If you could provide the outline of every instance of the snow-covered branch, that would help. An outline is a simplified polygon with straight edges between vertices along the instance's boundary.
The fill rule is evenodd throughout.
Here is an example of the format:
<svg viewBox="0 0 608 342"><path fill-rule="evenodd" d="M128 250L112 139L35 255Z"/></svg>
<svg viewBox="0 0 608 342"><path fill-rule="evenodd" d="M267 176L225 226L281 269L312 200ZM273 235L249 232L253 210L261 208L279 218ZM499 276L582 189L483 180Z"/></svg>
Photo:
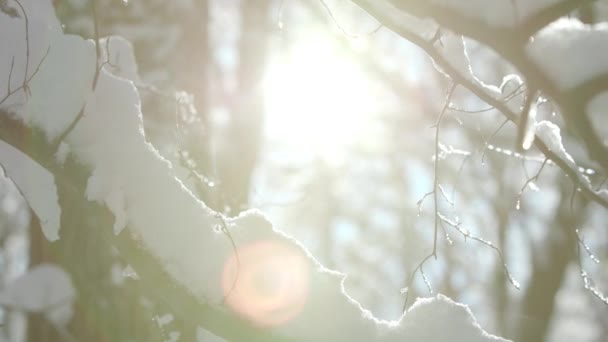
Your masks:
<svg viewBox="0 0 608 342"><path fill-rule="evenodd" d="M196 197L176 176L172 165L147 141L144 133L138 92L131 80L112 74L110 69L91 67L99 64L95 42L63 34L50 6L43 6L33 1L22 1L28 16L27 41L23 39L23 20L0 15L0 36L3 46L0 53L1 74L25 75L29 86L7 96L1 111L0 138L25 154L53 175L58 195L62 219L75 215L89 215L87 222L106 239L115 239L120 251L132 263L142 282L154 282L148 288L159 296L170 294L172 305L192 308L193 318L210 330L231 340L252 341L395 341L487 341L502 340L484 332L476 322L467 307L440 295L432 299L419 300L399 321L379 321L343 291L344 275L326 269L296 241L280 232L259 211L248 211L234 218L227 218L213 211ZM31 70L30 63L38 63L40 69L34 77L27 78ZM24 133L33 138L25 145L19 136ZM3 83L0 94L8 94L9 90ZM134 65L123 65L124 69L133 71ZM2 160L4 165L13 162L8 158ZM94 89L90 86L94 77L97 81ZM114 237L110 233L108 224L113 226ZM134 58L121 59L125 64ZM155 265L152 270L142 265Z"/></svg>
<svg viewBox="0 0 608 342"><path fill-rule="evenodd" d="M552 0L528 2L507 0L489 3L482 1L434 1L423 3L412 1L384 1L352 0L383 25L421 48L432 58L435 65L456 83L463 86L480 99L501 112L509 120L518 125L523 125L520 103L515 108L505 103L502 93L498 87L488 86L479 81L472 72L464 44L454 33L470 37L493 49L518 69L525 78L527 87L539 89L559 106L562 115L575 131L580 134L590 156L608 172L608 152L590 121L588 105L593 104L593 108L606 108L597 100L605 98L596 94L608 89L608 85L603 81L608 73L608 49L597 41L607 42L608 38L604 25L589 26L581 24L575 19L557 19L583 4L582 2ZM608 194L604 191L596 191L563 147L559 128L550 122L541 122L530 127L535 135L534 145L548 158L561 168L590 199L608 208ZM445 32L440 45L426 33L413 29L412 21L420 18L432 18ZM492 21L485 18L505 15L506 8L514 9L514 5L518 11L517 18L525 18L526 25L508 24L500 20ZM587 63L587 55L590 51L599 56L593 63ZM542 30L535 37L530 36L547 24L556 21ZM564 55L570 62L564 63ZM554 128L545 129L547 125ZM596 101L588 102L592 98Z"/></svg>

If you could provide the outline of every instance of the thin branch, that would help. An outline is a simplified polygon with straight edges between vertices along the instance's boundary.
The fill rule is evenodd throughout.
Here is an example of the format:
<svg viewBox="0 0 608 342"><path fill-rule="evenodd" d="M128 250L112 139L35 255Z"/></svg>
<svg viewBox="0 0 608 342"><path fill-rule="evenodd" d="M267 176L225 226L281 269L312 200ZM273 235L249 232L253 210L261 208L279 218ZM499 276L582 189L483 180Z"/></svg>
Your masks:
<svg viewBox="0 0 608 342"><path fill-rule="evenodd" d="M15 56L12 56L10 70L9 69L9 74L7 82L7 92L10 93L11 93L11 87L12 75L14 68L14 66Z"/></svg>
<svg viewBox="0 0 608 342"><path fill-rule="evenodd" d="M454 202L448 196L444 188L441 184L438 184L438 189L439 189L441 194L445 201L449 203L450 205L454 206Z"/></svg>
<svg viewBox="0 0 608 342"><path fill-rule="evenodd" d="M515 113L503 103L489 94L480 86L468 77L460 73L433 45L429 44L424 38L413 32L407 29L393 17L385 16L384 13L369 0L351 0L377 19L383 25L422 49L445 73L451 77L453 81L467 88L470 92L489 105L494 107L501 112L509 121L516 122L519 116ZM569 162L554 152L546 145L542 139L537 136L534 142L534 144L546 157L550 159L571 178L572 181L580 185L584 191L585 196L607 208L608 208L608 199L593 190L577 169L572 168ZM543 85L538 88L545 90L552 90L547 93L557 93L543 80L536 80L534 84ZM513 58L512 53L504 56ZM497 36L492 38L496 40ZM486 40L480 40L486 43ZM503 52L500 49L496 51Z"/></svg>
<svg viewBox="0 0 608 342"><path fill-rule="evenodd" d="M545 159L541 166L537 172L533 177L527 179L527 180L519 191L516 204L516 209L519 210L520 206L521 198L523 194L523 193L528 186L534 182L538 181L538 179L548 161L548 158L545 158Z"/></svg>
<svg viewBox="0 0 608 342"><path fill-rule="evenodd" d="M29 94L28 80L28 76L30 59L30 55L29 32L29 19L25 10L20 1L21 0L15 0L16 4L17 3L24 15L25 29L26 52L26 59L24 77L22 86L26 94Z"/></svg>
<svg viewBox="0 0 608 342"><path fill-rule="evenodd" d="M461 174L463 171L467 161L471 158L472 154L469 154L464 157L456 173L455 179L459 179ZM451 197L454 198L455 198L456 189L456 185L455 184L452 188Z"/></svg>
<svg viewBox="0 0 608 342"><path fill-rule="evenodd" d="M444 235L447 242L449 246L453 245L453 241L450 236L445 227L445 225L443 221L441 221L440 224L444 232Z"/></svg>
<svg viewBox="0 0 608 342"><path fill-rule="evenodd" d="M467 114L477 114L486 112L498 109L494 106L490 106L485 108L477 110L470 110L462 108L456 107L450 107L450 111L451 110ZM517 87L501 101L505 104L506 104L519 95L520 95L525 92L525 89L523 89L523 83Z"/></svg>
<svg viewBox="0 0 608 342"><path fill-rule="evenodd" d="M339 30L345 35L352 38L357 38L357 36L352 34L348 33L336 19L333 13L333 12L329 6L325 1L326 0L319 0L319 1L322 5L331 19Z"/></svg>
<svg viewBox="0 0 608 342"><path fill-rule="evenodd" d="M224 216L219 212L214 215L218 218L220 222L220 228L223 234L229 239L235 254L236 262L236 272L235 277L230 289L224 296L222 300L222 304L224 304L236 286L238 280L241 264L238 249L230 231L227 226Z"/></svg>
<svg viewBox="0 0 608 342"><path fill-rule="evenodd" d="M92 89L95 90L100 72L100 68L98 65L101 58L101 49L99 41L100 40L99 29L99 25L97 13L97 0L92 0L92 12L93 16L94 34L95 41L96 59L96 65Z"/></svg>
<svg viewBox="0 0 608 342"><path fill-rule="evenodd" d="M12 75L14 67L14 62L15 56L12 57L8 80L7 94L0 100L0 105L2 105L10 96L19 91L23 90L26 96L31 95L31 92L29 88L29 84L33 78L38 72L40 67L48 55L50 48L49 46L45 53L38 64L37 64L36 68L32 74L28 76L29 71L30 57L29 30L29 19L26 12L24 8L19 0L15 0L20 8L24 15L25 29L26 53L26 61L24 75L23 74L24 79L22 85L21 85L15 89L11 90L11 85Z"/></svg>
<svg viewBox="0 0 608 342"><path fill-rule="evenodd" d="M599 263L599 260L591 252L588 246L581 237L578 229L574 230L577 241L576 245L577 253L577 262L579 267L580 273L581 278L583 281L584 288L590 292L594 296L604 303L604 304L608 305L608 298L604 292L596 286L594 282L592 277L587 273L583 266L581 254L581 250L580 246L584 246L583 247L589 256L595 263Z"/></svg>
<svg viewBox="0 0 608 342"><path fill-rule="evenodd" d="M584 239L581 235L579 229L575 229L575 233L579 244L582 246L589 257L594 263L599 264L600 260L596 257L584 240Z"/></svg>
<svg viewBox="0 0 608 342"><path fill-rule="evenodd" d="M441 122L450 104L452 96L457 85L456 83L452 83L449 88L446 97L444 105L440 112L435 126L436 130L435 135L435 158L433 191L427 193L418 201L419 213L421 209L422 203L427 196L433 195L434 203L434 228L433 247L432 252L421 261L413 271L408 281L407 289L402 311L405 312L409 298L409 289L417 272L419 270L428 289L431 294L434 292L423 270L423 264L431 257L437 260L437 239L439 223L438 217L439 213L438 204L438 193L444 189L440 189L438 173L440 144L439 142L440 128Z"/></svg>
<svg viewBox="0 0 608 342"><path fill-rule="evenodd" d="M423 203L426 198L434 193L434 191L430 191L430 192L425 193L422 198L418 200L417 204L418 210L418 215L422 214L421 213Z"/></svg>
<svg viewBox="0 0 608 342"><path fill-rule="evenodd" d="M25 84L29 84L32 80L38 73L40 69L41 66L46 59L50 51L50 46L49 46L32 74L27 80ZM0 105L1 105L11 96L21 90L27 91L24 87L24 83L18 87L8 92L7 93L1 100L0 98Z"/></svg>
<svg viewBox="0 0 608 342"><path fill-rule="evenodd" d="M485 141L482 153L481 160L482 165L484 165L485 159L485 155L489 145L489 141L495 137L506 124L510 121L509 119L505 119L501 124Z"/></svg>
<svg viewBox="0 0 608 342"><path fill-rule="evenodd" d="M94 29L94 35L96 55L95 68L93 80L91 88L93 92L95 91L100 73L102 66L99 65L100 58L101 54L101 48L99 42L99 32L97 12L96 5L98 0L92 0L92 10ZM86 104L85 102L79 112L74 119L66 129L56 140L54 144L57 149L60 144L73 130L77 125L85 113Z"/></svg>
<svg viewBox="0 0 608 342"><path fill-rule="evenodd" d="M499 248L493 245L493 243L482 238L471 235L469 231L462 228L460 222L455 222L449 219L440 213L439 212L439 217L443 222L457 230L466 240L468 238L475 241L485 245L489 247L494 250L497 254L501 263L502 263L503 269L509 281L516 289L520 289L520 285L518 281L514 279L509 270L503 255Z"/></svg>
<svg viewBox="0 0 608 342"><path fill-rule="evenodd" d="M319 1L322 5L332 21L341 32L346 36L350 38L360 38L359 35L355 35L348 32L346 30L343 26L339 23L334 15L332 10L326 2L325 0L319 0ZM367 33L364 34L366 35L372 35L378 32L378 31L384 26L381 24L371 31Z"/></svg>
<svg viewBox="0 0 608 342"><path fill-rule="evenodd" d="M457 85L456 83L452 83L449 88L446 97L444 105L440 113L436 123L435 142L435 149L434 172L433 190L434 208L435 213L434 216L434 231L433 250L432 254L436 260L437 258L437 241L438 223L439 203L438 199L439 187L439 157L440 145L439 141L440 135L440 128L441 122L450 104L452 96Z"/></svg>
<svg viewBox="0 0 608 342"><path fill-rule="evenodd" d="M426 256L416 267L412 272L409 278L408 279L408 283L406 287L401 291L405 293L404 305L403 303L402 313L403 312L405 312L407 308L407 304L409 300L409 296L411 285L412 287L413 279L414 279L417 272L422 269L423 264L428 260L433 257L433 253L431 253ZM429 282L428 281L428 280L425 275L423 278L428 289L431 294L433 292Z"/></svg>

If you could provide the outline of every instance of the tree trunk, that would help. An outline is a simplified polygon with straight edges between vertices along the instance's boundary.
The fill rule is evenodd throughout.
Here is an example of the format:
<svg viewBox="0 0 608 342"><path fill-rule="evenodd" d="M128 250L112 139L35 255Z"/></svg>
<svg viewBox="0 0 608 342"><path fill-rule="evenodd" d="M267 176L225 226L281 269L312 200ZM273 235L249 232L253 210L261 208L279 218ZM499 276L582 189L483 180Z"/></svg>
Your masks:
<svg viewBox="0 0 608 342"><path fill-rule="evenodd" d="M572 261L577 241L573 238L574 230L581 217L583 210L579 208L570 211L567 191L562 189L562 203L557 212L552 227L547 228L552 230L546 239L540 251L532 251L540 258L533 258L532 273L523 298L520 314L520 318L514 340L521 342L537 342L545 340L554 311L555 303L555 298L562 284L568 264Z"/></svg>
<svg viewBox="0 0 608 342"><path fill-rule="evenodd" d="M225 211L231 214L237 214L248 206L251 177L258 157L262 137L264 105L262 81L264 76L268 42L270 34L270 21L269 17L271 0L259 0L257 1L245 1L241 3L241 39L239 44L238 89L232 108L232 116L226 137L228 141L221 167L221 185L224 207Z"/></svg>

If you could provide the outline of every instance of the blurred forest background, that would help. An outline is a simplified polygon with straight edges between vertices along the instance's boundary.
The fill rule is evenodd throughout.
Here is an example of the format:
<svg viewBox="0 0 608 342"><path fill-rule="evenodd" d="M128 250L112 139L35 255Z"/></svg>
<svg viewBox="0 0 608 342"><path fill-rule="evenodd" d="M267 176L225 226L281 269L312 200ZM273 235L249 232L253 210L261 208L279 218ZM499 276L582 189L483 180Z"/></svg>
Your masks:
<svg viewBox="0 0 608 342"><path fill-rule="evenodd" d="M470 306L483 327L490 332L522 342L604 341L608 333L608 307L585 290L579 274L584 267L599 287L608 288L608 268L577 251L572 235L576 228L599 260L608 261L607 210L585 200L556 166L544 164L542 155L533 149L522 155L514 151L515 126L504 123L503 116L466 91L455 93L436 145L435 126L445 98L448 83L421 51L379 24L349 1L243 0L96 0L99 36L120 35L133 42L141 79L136 84L140 92L147 139L181 170L182 178L211 207L232 216L247 208L262 208L279 228L299 239L327 267L347 273L346 291L381 318L397 320L403 309L406 289L411 303L416 296L431 296L425 277L434 293L442 293ZM58 247L85 257L87 286L78 288L78 302L71 330L83 341L221 341L181 318L180 308L140 293L144 285L123 272L128 263L107 244L90 241L84 232L78 239L61 239ZM0 184L0 282L7 283L32 265L56 258L45 245L37 223L14 186L5 178ZM66 32L94 38L95 33L91 0L56 0L55 6ZM446 223L441 226L438 259L425 262L423 272L413 272L433 247L433 201L427 194L432 191L437 157L441 214L471 234L491 242L503 253L464 236ZM488 48L469 42L469 53L476 75L486 83L500 85L505 76L515 71ZM18 331L29 330L28 341L60 341L42 319L30 316L27 330L19 313L6 311L1 314L0 340L19 336ZM608 19L608 6L594 5L574 14L596 22ZM579 142L562 129L567 149L585 166L585 157L577 155ZM560 123L548 105L540 115ZM605 175L593 172L589 161L590 177L599 183ZM64 265L69 271L84 266ZM514 280L507 279L505 263Z"/></svg>

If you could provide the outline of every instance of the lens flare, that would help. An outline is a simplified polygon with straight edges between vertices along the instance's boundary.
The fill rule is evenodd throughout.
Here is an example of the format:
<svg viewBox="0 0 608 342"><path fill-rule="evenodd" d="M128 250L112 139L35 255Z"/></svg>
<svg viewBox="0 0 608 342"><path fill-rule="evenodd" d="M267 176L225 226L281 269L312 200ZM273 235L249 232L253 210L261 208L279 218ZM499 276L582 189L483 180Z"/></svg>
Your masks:
<svg viewBox="0 0 608 342"><path fill-rule="evenodd" d="M306 258L300 250L284 242L276 240L265 240L252 243L241 247L227 259L223 270L222 285L227 304L238 314L248 319L257 325L267 327L280 325L296 317L305 305L309 287L310 266Z"/></svg>

